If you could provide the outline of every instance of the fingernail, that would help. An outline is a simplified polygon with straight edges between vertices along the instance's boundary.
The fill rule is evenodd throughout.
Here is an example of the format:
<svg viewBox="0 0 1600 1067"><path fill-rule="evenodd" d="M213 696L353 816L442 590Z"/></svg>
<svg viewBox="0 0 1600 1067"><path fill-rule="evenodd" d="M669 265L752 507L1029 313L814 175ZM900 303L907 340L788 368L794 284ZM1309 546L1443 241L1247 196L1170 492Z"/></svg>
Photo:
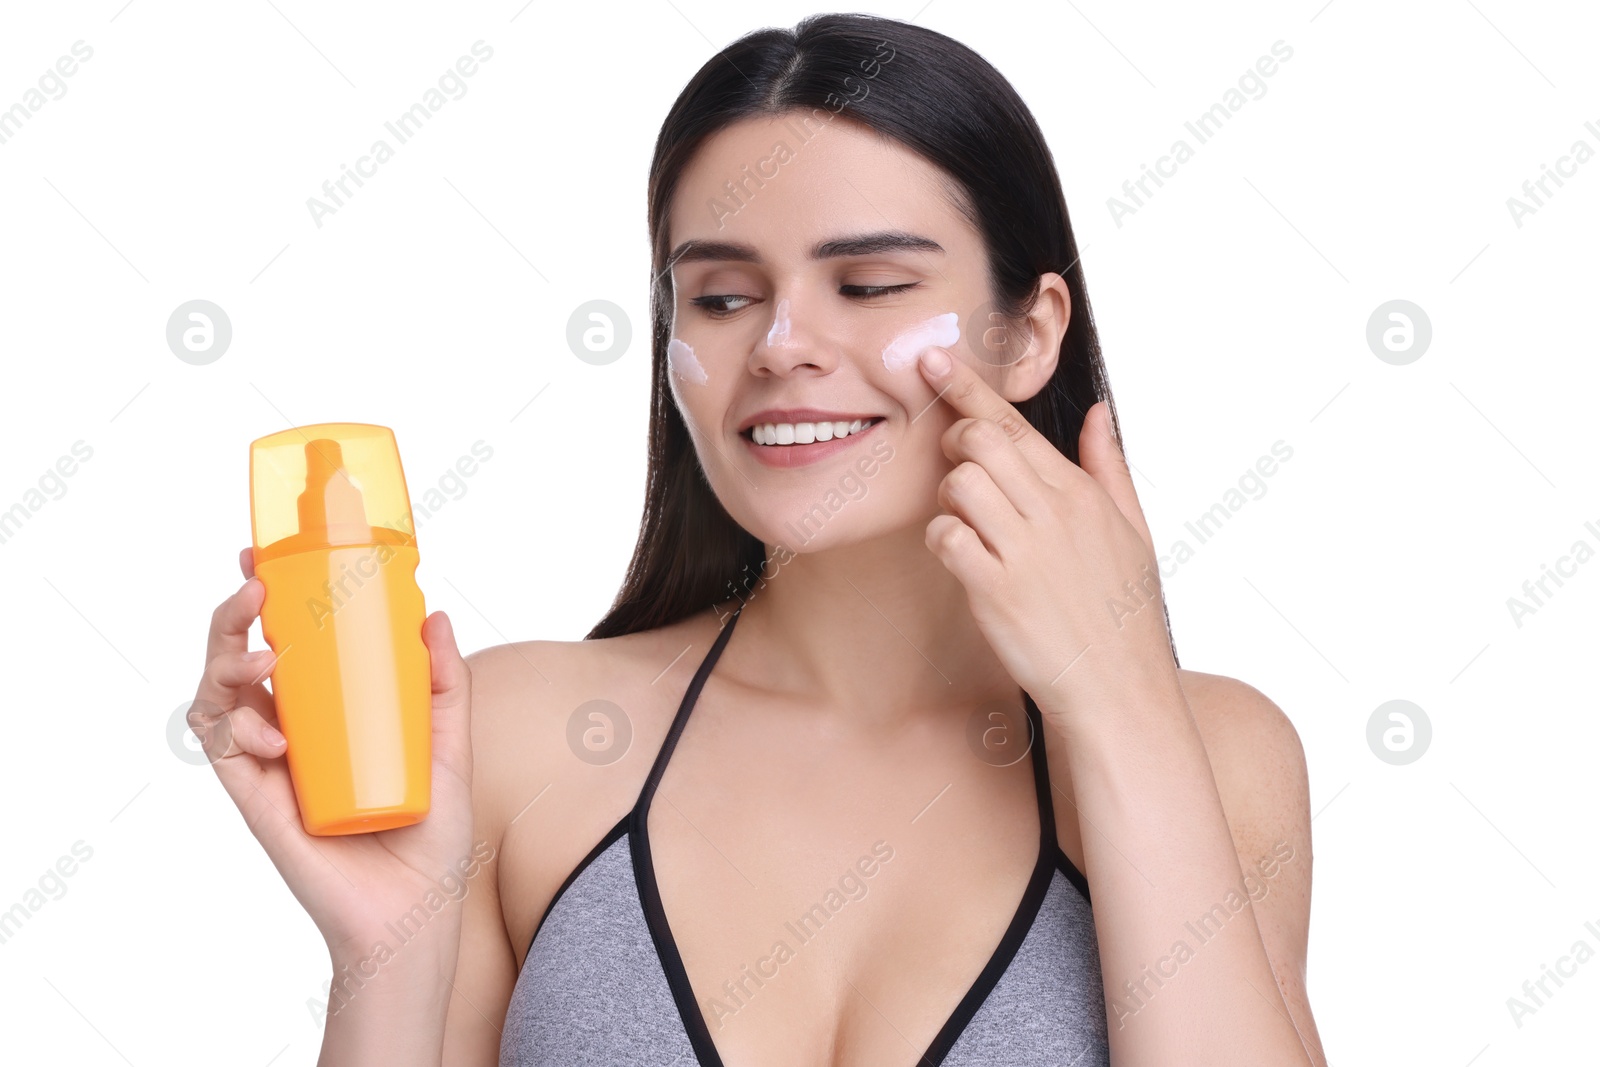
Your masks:
<svg viewBox="0 0 1600 1067"><path fill-rule="evenodd" d="M271 649L253 651L247 655L247 659L253 663L264 663L275 654Z"/></svg>
<svg viewBox="0 0 1600 1067"><path fill-rule="evenodd" d="M286 740L280 732L269 725L264 725L262 732L263 737L269 745L276 746L286 744Z"/></svg>
<svg viewBox="0 0 1600 1067"><path fill-rule="evenodd" d="M920 357L923 367L931 374L935 376L942 376L950 370L950 358L944 350L936 347L931 347L923 350Z"/></svg>

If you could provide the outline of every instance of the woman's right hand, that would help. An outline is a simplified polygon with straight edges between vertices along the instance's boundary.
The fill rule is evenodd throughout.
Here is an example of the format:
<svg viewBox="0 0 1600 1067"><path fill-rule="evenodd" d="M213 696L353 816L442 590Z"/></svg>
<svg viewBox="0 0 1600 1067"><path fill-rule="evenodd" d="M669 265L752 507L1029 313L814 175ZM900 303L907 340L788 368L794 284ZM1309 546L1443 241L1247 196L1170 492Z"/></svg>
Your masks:
<svg viewBox="0 0 1600 1067"><path fill-rule="evenodd" d="M367 958L380 941L403 957L421 943L434 957L404 971L453 975L462 911L453 900L435 915L424 901L452 896L448 890L468 883L462 870L482 859L472 855L470 707L470 670L457 649L449 617L437 611L425 619L421 634L430 654L432 694L432 782L429 814L418 824L362 834L321 837L305 833L285 756L287 745L279 731L273 696L263 685L275 662L272 651L248 652L248 633L264 602L264 585L254 576L251 549L241 551L240 568L249 580L216 608L210 626L205 667L189 717L190 728L202 741L216 773L250 829L324 937L336 967ZM390 927L404 916L414 918L418 909L429 918L424 933L400 945Z"/></svg>

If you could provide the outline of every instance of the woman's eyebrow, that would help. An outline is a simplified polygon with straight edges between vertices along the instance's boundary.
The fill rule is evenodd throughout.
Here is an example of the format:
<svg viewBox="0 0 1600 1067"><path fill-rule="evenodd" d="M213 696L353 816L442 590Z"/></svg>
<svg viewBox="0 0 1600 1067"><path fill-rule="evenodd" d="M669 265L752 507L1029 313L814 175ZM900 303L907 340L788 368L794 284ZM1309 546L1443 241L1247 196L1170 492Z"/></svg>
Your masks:
<svg viewBox="0 0 1600 1067"><path fill-rule="evenodd" d="M811 249L810 256L813 260L870 255L900 251L945 253L943 247L932 239L903 231L888 230L831 239L820 242ZM761 257L754 247L743 243L713 240L689 239L680 244L667 259L667 269L681 262L713 261L762 263Z"/></svg>
<svg viewBox="0 0 1600 1067"><path fill-rule="evenodd" d="M820 243L811 250L811 258L820 260L828 258L871 255L889 251L936 252L941 254L945 251L941 245L929 238L902 231L888 230L829 240Z"/></svg>

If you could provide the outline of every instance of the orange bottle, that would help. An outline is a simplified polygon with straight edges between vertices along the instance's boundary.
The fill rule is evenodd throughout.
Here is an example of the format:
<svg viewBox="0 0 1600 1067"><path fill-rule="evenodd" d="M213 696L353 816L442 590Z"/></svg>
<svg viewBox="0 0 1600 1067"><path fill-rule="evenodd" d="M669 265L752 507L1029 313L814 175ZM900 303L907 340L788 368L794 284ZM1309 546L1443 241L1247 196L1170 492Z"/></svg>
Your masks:
<svg viewBox="0 0 1600 1067"><path fill-rule="evenodd" d="M324 423L286 430L252 441L250 467L254 568L267 589L260 618L266 640L278 656L271 679L280 728L287 740L287 760L306 833L319 836L365 833L418 823L429 811L431 778L431 690L429 653L420 636L426 608L414 574L419 561L406 486L394 435L388 427L354 423Z"/></svg>

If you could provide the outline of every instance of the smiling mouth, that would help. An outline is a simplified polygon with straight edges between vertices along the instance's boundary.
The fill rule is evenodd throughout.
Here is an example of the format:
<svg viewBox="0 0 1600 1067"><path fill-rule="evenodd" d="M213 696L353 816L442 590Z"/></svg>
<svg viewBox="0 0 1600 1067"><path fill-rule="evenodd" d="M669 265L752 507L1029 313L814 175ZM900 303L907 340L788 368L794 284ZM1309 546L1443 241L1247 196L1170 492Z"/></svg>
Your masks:
<svg viewBox="0 0 1600 1067"><path fill-rule="evenodd" d="M741 436L757 445L775 447L783 447L816 443L855 435L884 420L883 416L834 422L767 423L755 425L741 432Z"/></svg>

